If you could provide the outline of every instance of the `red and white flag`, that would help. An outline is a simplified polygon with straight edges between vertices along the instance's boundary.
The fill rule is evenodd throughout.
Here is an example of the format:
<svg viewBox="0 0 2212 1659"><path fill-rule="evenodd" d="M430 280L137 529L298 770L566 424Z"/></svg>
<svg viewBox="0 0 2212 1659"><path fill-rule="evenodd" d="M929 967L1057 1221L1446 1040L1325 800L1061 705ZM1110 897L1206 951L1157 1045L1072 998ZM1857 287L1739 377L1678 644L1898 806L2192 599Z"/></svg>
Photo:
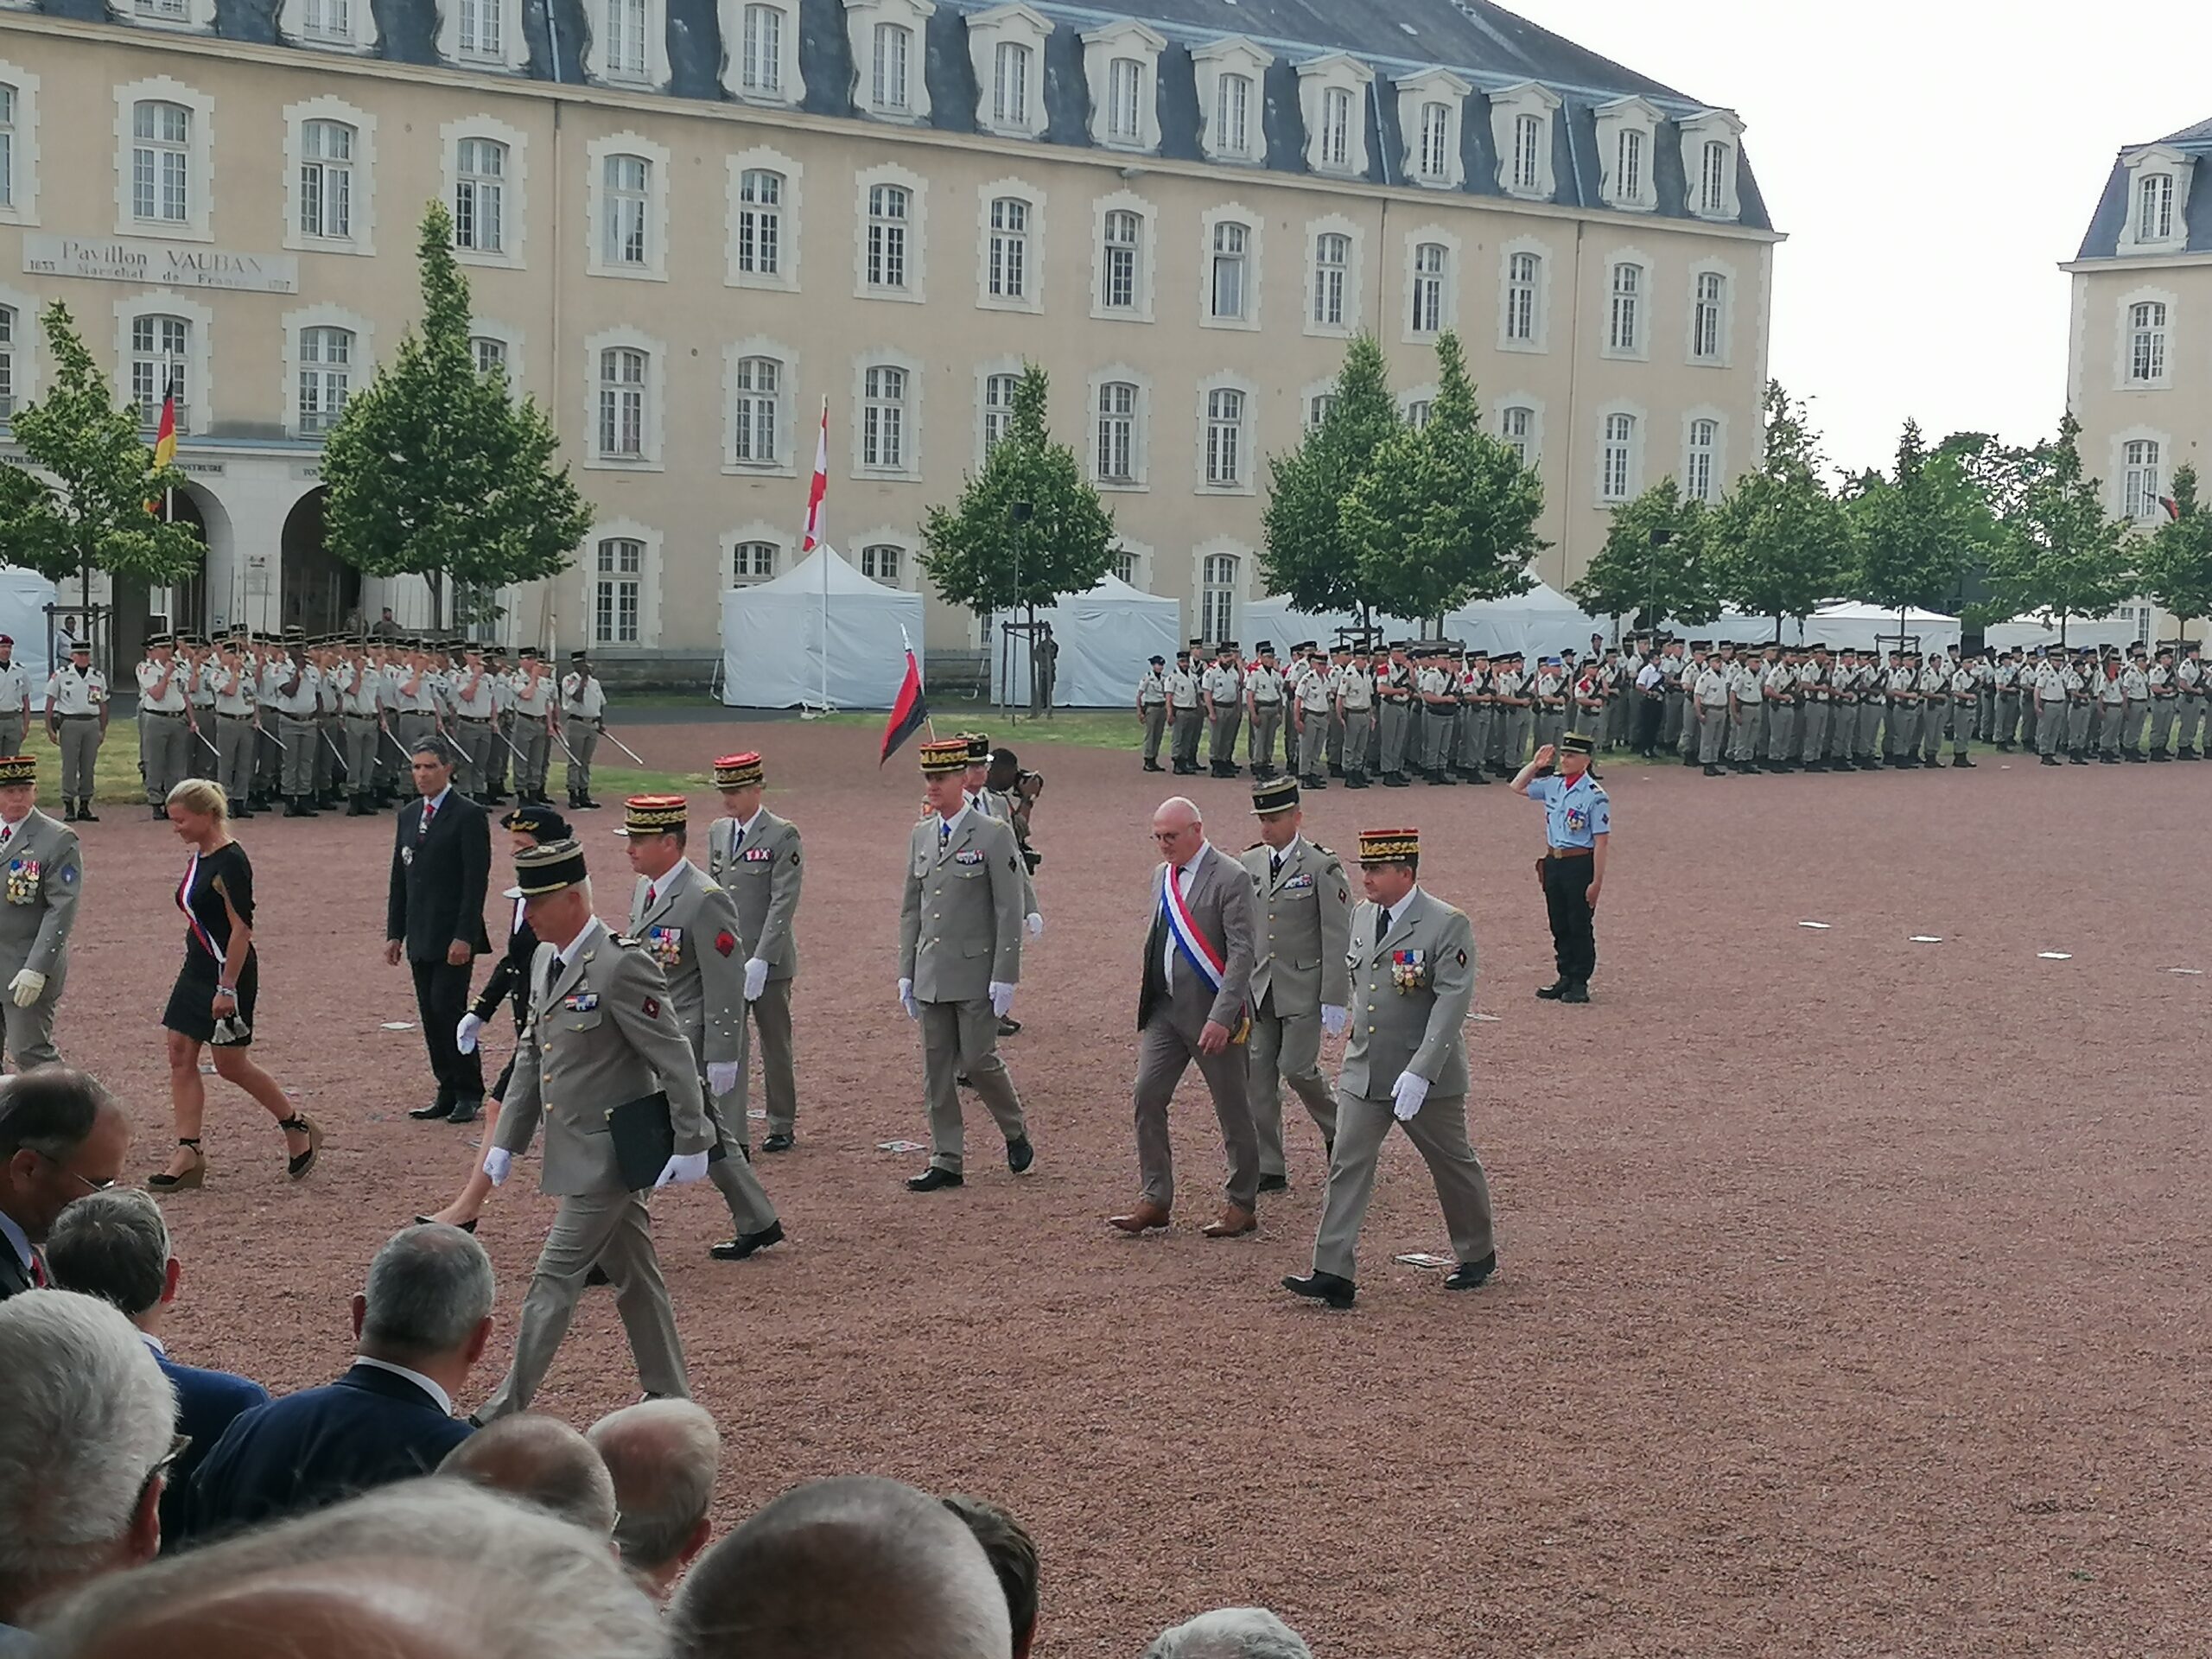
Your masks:
<svg viewBox="0 0 2212 1659"><path fill-rule="evenodd" d="M823 541L823 514L827 482L827 445L829 404L826 397L823 401L817 443L817 450L810 490L802 554L812 552Z"/></svg>

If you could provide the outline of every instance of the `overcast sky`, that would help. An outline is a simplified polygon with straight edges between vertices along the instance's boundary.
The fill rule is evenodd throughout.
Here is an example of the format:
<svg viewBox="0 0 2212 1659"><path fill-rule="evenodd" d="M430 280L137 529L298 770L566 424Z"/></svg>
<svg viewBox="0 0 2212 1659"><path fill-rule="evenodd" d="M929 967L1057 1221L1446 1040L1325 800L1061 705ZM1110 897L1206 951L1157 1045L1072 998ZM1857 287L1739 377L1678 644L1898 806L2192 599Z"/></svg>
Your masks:
<svg viewBox="0 0 2212 1659"><path fill-rule="evenodd" d="M2116 5L2061 6L2046 0L1860 0L1831 8L1791 0L1503 0L1510 9L1690 96L1736 110L1746 124L1745 146L1776 226L1789 238L1777 251L1771 370L1792 393L1810 397L1832 461L1854 468L1890 459L1904 418L1915 416L1931 437L1970 429L2024 442L2055 429L2064 400L2069 279L2055 267L2075 255L2117 152L2212 117L2212 7L2166 3L2139 13Z"/></svg>

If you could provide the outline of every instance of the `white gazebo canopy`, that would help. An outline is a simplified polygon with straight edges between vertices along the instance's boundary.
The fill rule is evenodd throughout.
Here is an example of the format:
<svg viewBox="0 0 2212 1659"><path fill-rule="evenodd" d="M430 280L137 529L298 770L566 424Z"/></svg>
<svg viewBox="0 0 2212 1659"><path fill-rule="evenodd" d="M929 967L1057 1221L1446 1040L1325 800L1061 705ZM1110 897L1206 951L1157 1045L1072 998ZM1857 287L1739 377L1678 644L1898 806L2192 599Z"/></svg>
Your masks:
<svg viewBox="0 0 2212 1659"><path fill-rule="evenodd" d="M725 590L722 601L723 702L729 706L784 708L803 704L871 708L888 707L894 700L904 678L906 650L911 642L918 657L923 633L922 597L866 577L825 543L791 570L760 585Z"/></svg>

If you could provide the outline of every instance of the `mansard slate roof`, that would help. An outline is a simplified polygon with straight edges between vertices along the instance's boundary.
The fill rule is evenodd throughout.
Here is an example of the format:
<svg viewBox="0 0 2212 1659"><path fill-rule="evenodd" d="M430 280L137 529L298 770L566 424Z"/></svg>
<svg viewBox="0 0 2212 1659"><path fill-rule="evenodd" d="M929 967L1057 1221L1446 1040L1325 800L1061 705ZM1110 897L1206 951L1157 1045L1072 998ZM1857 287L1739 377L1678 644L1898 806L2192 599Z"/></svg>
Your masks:
<svg viewBox="0 0 2212 1659"><path fill-rule="evenodd" d="M1137 0L1116 10L1050 0L1027 0L1053 27L1044 57L1045 143L1090 148L1081 33L1128 18L1151 25L1170 42L1159 64L1160 156L1203 162L1192 47L1235 35L1249 36L1276 58L1263 87L1268 172L1305 172L1297 66L1341 51L1375 70L1369 181L1398 185L1404 146L1390 82L1435 67L1454 70L1478 91L1462 123L1466 194L1499 196L1498 162L1482 96L1534 80L1564 99L1554 128L1558 205L1600 207L1596 110L1623 96L1643 96L1671 118L1653 149L1658 215L1687 218L1687 181L1671 123L1711 107L1484 0ZM923 64L935 129L975 132L977 89L964 33L967 16L995 9L1003 0L939 0L927 26ZM850 99L855 77L842 0L797 0L804 111L864 120ZM724 54L715 0L666 0L671 97L734 103L719 79ZM581 48L589 33L586 0L522 0L527 79L586 86ZM437 0L371 0L378 33L375 55L386 60L436 66ZM286 44L276 29L281 0L215 0L215 35L267 45ZM1739 225L1761 231L1773 228L1747 160L1739 156ZM116 22L105 0L37 0L45 14L88 22Z"/></svg>
<svg viewBox="0 0 2212 1659"><path fill-rule="evenodd" d="M2103 192L2075 258L2081 260L2115 258L2129 211L2129 170L2123 157L2150 144L2130 144L2116 156ZM2204 120L2153 142L2201 160L2212 156L2212 119ZM2212 251L2212 211L2193 211L2187 215L2189 234L2183 252L2195 253ZM2212 185L2212 168L2197 168L2198 185L2190 190L2193 205L2206 200L2197 195L2197 188Z"/></svg>

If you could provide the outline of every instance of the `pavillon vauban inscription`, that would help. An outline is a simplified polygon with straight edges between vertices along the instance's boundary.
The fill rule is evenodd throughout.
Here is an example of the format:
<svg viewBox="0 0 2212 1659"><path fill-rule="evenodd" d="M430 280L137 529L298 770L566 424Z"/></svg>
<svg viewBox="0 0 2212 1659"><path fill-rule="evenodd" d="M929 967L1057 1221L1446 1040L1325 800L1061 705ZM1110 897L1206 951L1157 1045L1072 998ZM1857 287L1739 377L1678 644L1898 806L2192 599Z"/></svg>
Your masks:
<svg viewBox="0 0 2212 1659"><path fill-rule="evenodd" d="M23 270L28 274L124 282L176 289L226 289L288 294L298 293L298 263L296 256L226 252L197 245L115 238L90 238L29 232L23 236Z"/></svg>

